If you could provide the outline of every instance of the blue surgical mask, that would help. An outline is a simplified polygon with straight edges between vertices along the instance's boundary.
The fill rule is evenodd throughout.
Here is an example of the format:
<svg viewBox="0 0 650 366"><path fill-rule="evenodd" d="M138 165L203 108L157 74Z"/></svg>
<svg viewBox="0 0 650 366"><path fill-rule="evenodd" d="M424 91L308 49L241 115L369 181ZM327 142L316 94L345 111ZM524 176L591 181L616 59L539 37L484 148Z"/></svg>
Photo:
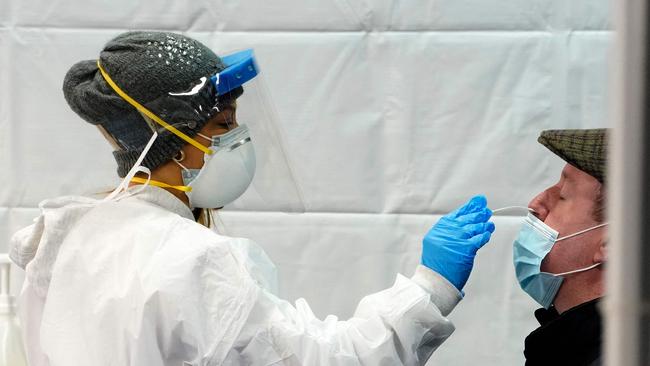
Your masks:
<svg viewBox="0 0 650 366"><path fill-rule="evenodd" d="M567 272L555 274L541 271L541 265L543 260L557 242L574 237L607 225L607 223L601 224L558 239L558 232L557 232L535 216L529 213L522 226L518 236L514 242L513 257L516 275L521 288L538 303L547 309L551 306L566 275L590 270L602 264L598 263L591 266Z"/></svg>

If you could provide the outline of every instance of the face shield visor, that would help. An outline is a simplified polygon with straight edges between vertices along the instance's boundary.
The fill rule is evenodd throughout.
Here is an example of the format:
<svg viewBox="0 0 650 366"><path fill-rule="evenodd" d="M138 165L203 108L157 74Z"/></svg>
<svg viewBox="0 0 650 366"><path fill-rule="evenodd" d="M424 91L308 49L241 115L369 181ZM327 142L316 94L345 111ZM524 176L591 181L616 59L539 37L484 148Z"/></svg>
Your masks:
<svg viewBox="0 0 650 366"><path fill-rule="evenodd" d="M117 191L127 187L129 182L148 184L184 191L188 197L192 208L219 208L225 205L225 209L294 212L304 212L304 205L300 190L288 160L278 118L253 52L249 49L221 57L225 68L216 74L203 77L191 84L187 90L167 91L162 97L141 104L131 98L114 83L104 69L100 67L103 77L120 96L139 110L152 130L152 138ZM151 180L149 170L141 165L148 149L155 141L156 137L172 133L205 154L203 167L196 169L182 166L184 186L173 186ZM209 135L197 132L208 125L213 132L216 125L221 133ZM150 178L145 179L134 177L137 172L145 172Z"/></svg>

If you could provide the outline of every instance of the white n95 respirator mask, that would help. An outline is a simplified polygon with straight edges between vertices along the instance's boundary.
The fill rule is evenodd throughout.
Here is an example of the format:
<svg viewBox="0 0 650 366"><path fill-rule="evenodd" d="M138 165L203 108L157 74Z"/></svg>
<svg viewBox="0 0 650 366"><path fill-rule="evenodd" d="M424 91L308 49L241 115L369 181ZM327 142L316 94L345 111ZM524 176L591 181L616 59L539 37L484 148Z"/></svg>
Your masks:
<svg viewBox="0 0 650 366"><path fill-rule="evenodd" d="M250 185L254 177L256 166L255 153L248 129L244 124L224 134L210 137L198 135L211 141L210 149L214 151L212 155L204 154L204 166L199 169L189 169L178 163L182 169L182 178L185 185L192 188L186 193L191 208L220 208L232 202L242 195Z"/></svg>

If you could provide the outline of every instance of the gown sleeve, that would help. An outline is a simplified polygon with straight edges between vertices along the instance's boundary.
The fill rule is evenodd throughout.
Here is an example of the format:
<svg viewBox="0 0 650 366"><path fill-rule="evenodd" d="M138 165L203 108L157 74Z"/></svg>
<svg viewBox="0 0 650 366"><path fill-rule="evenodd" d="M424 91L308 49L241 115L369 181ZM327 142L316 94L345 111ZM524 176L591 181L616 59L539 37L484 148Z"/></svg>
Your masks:
<svg viewBox="0 0 650 366"><path fill-rule="evenodd" d="M454 331L454 325L445 317L462 298L461 293L443 277L420 264L413 277L408 278L398 274L392 287L362 298L350 320L341 320L332 314L320 320L314 314L305 299L299 299L293 304L278 297L252 276L254 290L253 303L243 321L224 360L224 365L424 365L432 354ZM265 265L256 265L257 271Z"/></svg>

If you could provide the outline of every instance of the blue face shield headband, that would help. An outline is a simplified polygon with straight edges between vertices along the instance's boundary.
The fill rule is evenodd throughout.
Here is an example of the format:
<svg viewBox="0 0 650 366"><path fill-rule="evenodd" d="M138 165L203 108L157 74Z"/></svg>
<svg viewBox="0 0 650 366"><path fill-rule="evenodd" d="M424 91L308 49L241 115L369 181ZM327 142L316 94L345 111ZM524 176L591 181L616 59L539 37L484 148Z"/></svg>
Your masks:
<svg viewBox="0 0 650 366"><path fill-rule="evenodd" d="M216 89L217 95L222 96L230 92L256 77L259 72L259 67L256 63L252 48L222 57L222 61L227 67L222 71L210 77L210 80Z"/></svg>
<svg viewBox="0 0 650 366"><path fill-rule="evenodd" d="M522 289L541 305L545 308L549 308L555 298L566 275L590 270L600 265L600 263L576 270L555 274L541 271L541 265L543 260L557 242L571 238L602 227L609 223L605 223L559 238L558 232L551 228L533 214L529 214L522 225L518 237L514 240L513 259L516 275Z"/></svg>

